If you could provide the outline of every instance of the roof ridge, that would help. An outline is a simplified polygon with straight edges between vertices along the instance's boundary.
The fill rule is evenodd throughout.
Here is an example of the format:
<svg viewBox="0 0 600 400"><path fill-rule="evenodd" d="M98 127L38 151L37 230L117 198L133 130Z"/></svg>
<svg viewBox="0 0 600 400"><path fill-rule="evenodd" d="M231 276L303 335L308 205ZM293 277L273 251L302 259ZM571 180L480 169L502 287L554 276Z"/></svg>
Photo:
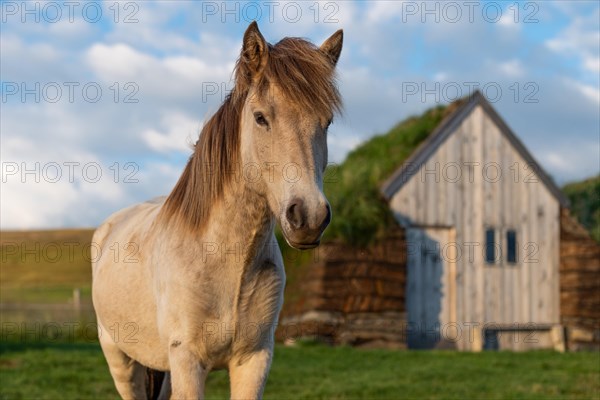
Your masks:
<svg viewBox="0 0 600 400"><path fill-rule="evenodd" d="M454 132L456 127L469 115L476 106L480 105L486 113L498 127L500 131L527 162L534 166L535 172L563 207L568 207L568 201L562 192L551 179L516 135L479 90L475 90L472 94L450 103L448 107L461 101L468 100L463 104L459 103L458 107L445 117L425 140L421 142L406 160L379 186L384 197L389 201L392 197L419 169L449 136Z"/></svg>

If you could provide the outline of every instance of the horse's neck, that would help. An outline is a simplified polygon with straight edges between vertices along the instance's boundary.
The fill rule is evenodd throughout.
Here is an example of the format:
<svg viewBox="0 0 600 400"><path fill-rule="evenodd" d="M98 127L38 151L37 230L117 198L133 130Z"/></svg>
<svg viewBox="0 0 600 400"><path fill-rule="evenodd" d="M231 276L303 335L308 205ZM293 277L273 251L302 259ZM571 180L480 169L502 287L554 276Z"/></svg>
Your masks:
<svg viewBox="0 0 600 400"><path fill-rule="evenodd" d="M176 225L167 224L165 232L168 237L164 238L174 247L188 248L195 259L200 259L219 264L220 268L228 266L235 268L244 268L253 262L262 251L264 255L265 246L269 244L275 223L274 217L268 206L266 198L245 185L242 178L241 185L232 185L226 188L221 198L210 207L210 215L206 225L198 232L193 229L178 229Z"/></svg>
<svg viewBox="0 0 600 400"><path fill-rule="evenodd" d="M221 211L215 217L213 228L218 232L223 244L230 246L238 246L242 248L242 255L253 258L272 234L274 226L274 217L268 206L266 198L245 185L227 189L223 196Z"/></svg>

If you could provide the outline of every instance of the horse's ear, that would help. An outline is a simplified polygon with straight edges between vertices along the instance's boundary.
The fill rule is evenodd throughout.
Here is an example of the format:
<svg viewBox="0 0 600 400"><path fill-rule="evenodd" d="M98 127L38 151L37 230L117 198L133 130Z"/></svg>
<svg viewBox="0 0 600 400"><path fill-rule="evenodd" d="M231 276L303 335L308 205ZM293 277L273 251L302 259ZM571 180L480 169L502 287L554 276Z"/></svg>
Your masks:
<svg viewBox="0 0 600 400"><path fill-rule="evenodd" d="M330 37L320 46L320 50L324 52L329 58L334 66L336 65L339 59L341 52L343 44L343 30L341 29L337 31Z"/></svg>
<svg viewBox="0 0 600 400"><path fill-rule="evenodd" d="M253 21L247 29L244 35L241 56L241 60L244 65L251 76L254 76L262 71L262 70L266 64L268 56L268 44L260 32L256 21Z"/></svg>

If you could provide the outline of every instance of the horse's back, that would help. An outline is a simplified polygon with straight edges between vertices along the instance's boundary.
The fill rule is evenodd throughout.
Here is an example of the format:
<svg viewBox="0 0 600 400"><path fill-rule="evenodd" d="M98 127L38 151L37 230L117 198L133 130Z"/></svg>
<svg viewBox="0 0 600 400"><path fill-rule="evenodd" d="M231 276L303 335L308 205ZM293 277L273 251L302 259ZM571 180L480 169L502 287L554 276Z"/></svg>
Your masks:
<svg viewBox="0 0 600 400"><path fill-rule="evenodd" d="M122 236L127 235L130 231L134 234L150 224L156 216L166 197L162 196L147 201L142 203L138 203L123 209L109 216L95 231L92 240L93 247L98 250L102 250L109 240L111 236Z"/></svg>
<svg viewBox="0 0 600 400"><path fill-rule="evenodd" d="M148 262L144 262L147 257L145 249L151 248L151 243L153 235L152 229L154 221L164 201L164 197L136 204L121 210L113 214L100 225L95 232L92 239L92 247L97 253L92 258L93 282L97 279L99 273L111 273L107 270L119 269L127 267L124 271L138 273L149 268Z"/></svg>

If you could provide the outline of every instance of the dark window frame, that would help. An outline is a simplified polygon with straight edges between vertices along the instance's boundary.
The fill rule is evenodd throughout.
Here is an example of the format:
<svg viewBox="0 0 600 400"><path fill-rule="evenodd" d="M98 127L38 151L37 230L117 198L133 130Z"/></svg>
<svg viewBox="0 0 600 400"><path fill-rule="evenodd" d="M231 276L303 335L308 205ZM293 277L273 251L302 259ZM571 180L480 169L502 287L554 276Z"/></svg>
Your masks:
<svg viewBox="0 0 600 400"><path fill-rule="evenodd" d="M517 258L517 233L516 229L508 229L506 232L506 259L507 263L513 265L517 264L518 259Z"/></svg>
<svg viewBox="0 0 600 400"><path fill-rule="evenodd" d="M484 254L485 256L485 263L488 265L495 265L497 260L496 257L496 249L495 242L496 232L494 228L488 227L485 231L485 250Z"/></svg>

